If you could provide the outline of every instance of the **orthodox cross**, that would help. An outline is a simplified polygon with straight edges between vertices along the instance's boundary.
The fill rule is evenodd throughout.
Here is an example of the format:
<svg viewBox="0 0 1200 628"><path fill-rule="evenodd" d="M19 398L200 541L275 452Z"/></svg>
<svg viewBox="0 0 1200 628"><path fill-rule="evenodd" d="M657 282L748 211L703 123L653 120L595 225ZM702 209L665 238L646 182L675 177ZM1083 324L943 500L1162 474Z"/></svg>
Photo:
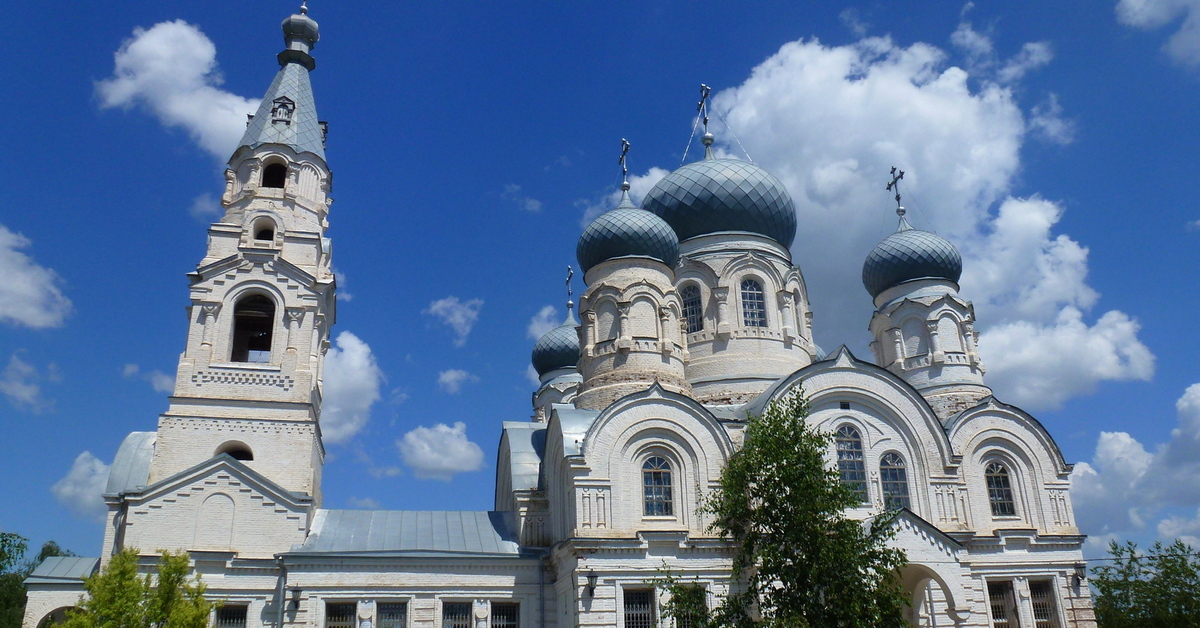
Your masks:
<svg viewBox="0 0 1200 628"><path fill-rule="evenodd" d="M899 190L899 182L903 179L904 171L900 170L893 166L891 169L892 180L886 186L886 191L891 191L895 190L895 200L897 204L897 214L902 217L905 215L905 210L901 205L901 196Z"/></svg>
<svg viewBox="0 0 1200 628"><path fill-rule="evenodd" d="M570 313L574 305L571 297L573 293L571 283L573 276L573 269L569 264L565 283L566 285L568 296L567 306L568 312L568 317L570 317Z"/></svg>
<svg viewBox="0 0 1200 628"><path fill-rule="evenodd" d="M621 167L623 180L627 178L627 170L626 157L631 145L624 137L621 141L622 145L621 154L619 158L619 163Z"/></svg>
<svg viewBox="0 0 1200 628"><path fill-rule="evenodd" d="M701 84L700 89L701 97L697 107L698 114L701 114L705 133L707 133L707 128L709 120L707 115L706 104L711 92L711 88L705 84Z"/></svg>

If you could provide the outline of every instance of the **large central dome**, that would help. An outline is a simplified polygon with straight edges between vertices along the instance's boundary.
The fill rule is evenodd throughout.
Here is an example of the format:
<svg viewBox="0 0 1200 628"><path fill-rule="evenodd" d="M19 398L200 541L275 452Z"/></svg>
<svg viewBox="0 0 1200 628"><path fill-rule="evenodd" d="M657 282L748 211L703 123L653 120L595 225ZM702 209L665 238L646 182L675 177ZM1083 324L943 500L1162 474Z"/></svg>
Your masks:
<svg viewBox="0 0 1200 628"><path fill-rule="evenodd" d="M756 165L736 159L706 159L682 166L658 182L646 196L642 206L665 220L673 229L681 241L701 235L730 231L750 232L768 237L789 248L794 239L797 225L794 202L781 182L772 175Z"/></svg>

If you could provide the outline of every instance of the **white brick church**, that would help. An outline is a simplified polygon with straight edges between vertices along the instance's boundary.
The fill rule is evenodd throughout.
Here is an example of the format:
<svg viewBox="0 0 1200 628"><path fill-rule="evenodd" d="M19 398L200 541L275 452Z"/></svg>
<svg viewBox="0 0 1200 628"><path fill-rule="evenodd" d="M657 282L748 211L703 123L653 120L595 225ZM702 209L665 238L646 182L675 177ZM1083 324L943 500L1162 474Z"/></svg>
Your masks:
<svg viewBox="0 0 1200 628"><path fill-rule="evenodd" d="M1051 628L1095 626L1068 489L1071 468L1042 423L991 395L976 346L973 307L958 294L962 258L951 243L904 221L866 257L862 280L873 301L871 359L856 358L845 346L825 355L814 343L805 279L789 253L797 230L794 202L778 179L752 163L714 157L705 133L706 156L667 175L637 208L628 198L584 229L576 251L586 284L575 316L537 341L532 360L542 382L533 397L532 420L505 422L499 445L494 510L446 512L335 510L322 508L322 370L336 306L328 226L331 180L310 80L319 26L303 12L286 19L279 70L225 170L224 216L208 229L208 252L191 274L188 326L171 403L154 431L130 433L115 456L105 495L108 513L101 558L51 558L30 576L26 628L52 624L79 600L83 579L122 547L142 548L149 569L156 549L187 550L219 608L212 621L222 627L396 628L645 627L667 624L650 581L663 564L719 597L728 587L730 546L709 533L697 506L741 441L746 418L802 385L812 402L811 424L836 436L828 458L862 500L851 514L864 519L886 508L901 508L896 539L911 561L901 574L913 626Z"/></svg>

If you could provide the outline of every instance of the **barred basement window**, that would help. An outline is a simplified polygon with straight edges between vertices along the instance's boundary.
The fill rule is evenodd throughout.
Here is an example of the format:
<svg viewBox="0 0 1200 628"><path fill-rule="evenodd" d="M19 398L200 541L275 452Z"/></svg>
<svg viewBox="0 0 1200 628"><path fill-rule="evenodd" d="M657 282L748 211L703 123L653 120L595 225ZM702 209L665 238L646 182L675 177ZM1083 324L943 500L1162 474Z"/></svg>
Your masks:
<svg viewBox="0 0 1200 628"><path fill-rule="evenodd" d="M687 284L680 292L683 308L683 316L686 322L687 333L695 333L703 330L703 318L701 296L699 288L694 284Z"/></svg>
<svg viewBox="0 0 1200 628"><path fill-rule="evenodd" d="M655 610L652 590L624 590L624 628L653 628L655 624Z"/></svg>
<svg viewBox="0 0 1200 628"><path fill-rule="evenodd" d="M1059 628L1055 597L1051 580L1031 580L1029 583L1032 606L1035 623L1035 628Z"/></svg>
<svg viewBox="0 0 1200 628"><path fill-rule="evenodd" d="M241 299L234 308L234 316L233 345L231 353L231 362L268 363L270 359L275 307L273 300L261 295L253 295Z"/></svg>
<svg viewBox="0 0 1200 628"><path fill-rule="evenodd" d="M993 516L1015 516L1015 506L1009 471L1001 462L991 462L986 467L985 474L990 504Z"/></svg>
<svg viewBox="0 0 1200 628"><path fill-rule="evenodd" d="M472 604L469 602L444 602L443 607L442 628L472 628Z"/></svg>
<svg viewBox="0 0 1200 628"><path fill-rule="evenodd" d="M406 624L406 603L379 603L377 607L378 628L405 628Z"/></svg>
<svg viewBox="0 0 1200 628"><path fill-rule="evenodd" d="M660 456L652 456L645 461L643 465L644 499L644 516L661 516L668 517L673 516L671 467L669 461Z"/></svg>
<svg viewBox="0 0 1200 628"><path fill-rule="evenodd" d="M862 503L868 502L867 486L862 441L858 431L852 425L842 425L835 434L838 467L841 475L841 482L852 490Z"/></svg>
<svg viewBox="0 0 1200 628"><path fill-rule="evenodd" d="M354 628L355 624L356 603L326 603L326 611L325 628Z"/></svg>
<svg viewBox="0 0 1200 628"><path fill-rule="evenodd" d="M989 602L993 628L1019 628L1019 621L1012 581L990 581L988 585Z"/></svg>
<svg viewBox="0 0 1200 628"><path fill-rule="evenodd" d="M237 605L225 604L216 610L215 619L215 628L245 628L247 624L247 605Z"/></svg>
<svg viewBox="0 0 1200 628"><path fill-rule="evenodd" d="M515 603L499 603L493 602L491 605L491 628L518 628L519 624L519 604Z"/></svg>
<svg viewBox="0 0 1200 628"><path fill-rule="evenodd" d="M904 458L897 453L889 452L882 457L880 464L880 476L885 508L890 509L910 508L910 499Z"/></svg>
<svg viewBox="0 0 1200 628"><path fill-rule="evenodd" d="M748 327L767 327L767 322L764 293L762 285L758 281L751 279L746 279L741 282L741 291L744 325Z"/></svg>

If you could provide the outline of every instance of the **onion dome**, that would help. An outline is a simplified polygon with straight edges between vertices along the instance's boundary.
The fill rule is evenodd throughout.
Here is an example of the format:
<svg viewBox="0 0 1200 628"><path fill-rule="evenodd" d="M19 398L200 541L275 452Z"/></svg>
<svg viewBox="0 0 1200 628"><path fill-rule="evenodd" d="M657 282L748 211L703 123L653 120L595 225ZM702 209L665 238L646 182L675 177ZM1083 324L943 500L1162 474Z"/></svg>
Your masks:
<svg viewBox="0 0 1200 628"><path fill-rule="evenodd" d="M575 368L579 360L580 352L578 333L578 324L568 309L567 320L561 325L542 335L536 343L532 352L532 364L539 376L554 370L565 368Z"/></svg>
<svg viewBox="0 0 1200 628"><path fill-rule="evenodd" d="M623 187L622 201L618 207L597 217L583 232L577 246L576 257L584 273L598 264L609 259L629 256L650 257L673 267L677 259L679 239L668 223L653 213L638 208L630 202L627 182Z"/></svg>
<svg viewBox="0 0 1200 628"><path fill-rule="evenodd" d="M933 233L912 228L901 215L899 230L876 245L867 257L862 270L862 280L865 288L874 298L888 289L904 282L920 279L943 279L957 283L962 273L962 261L958 249L947 240Z"/></svg>
<svg viewBox="0 0 1200 628"><path fill-rule="evenodd" d="M289 43L294 39L306 41L309 47L313 47L319 39L319 31L318 24L307 15L307 6L302 6L299 14L294 14L285 19L282 23L282 28L285 39Z"/></svg>
<svg viewBox="0 0 1200 628"><path fill-rule="evenodd" d="M664 219L675 231L681 240L714 233L731 231L748 232L768 237L789 248L794 239L797 227L794 202L783 184L767 171L751 163L734 159L709 158L682 166L658 182L645 197L642 207ZM712 140L706 135L706 144Z"/></svg>

